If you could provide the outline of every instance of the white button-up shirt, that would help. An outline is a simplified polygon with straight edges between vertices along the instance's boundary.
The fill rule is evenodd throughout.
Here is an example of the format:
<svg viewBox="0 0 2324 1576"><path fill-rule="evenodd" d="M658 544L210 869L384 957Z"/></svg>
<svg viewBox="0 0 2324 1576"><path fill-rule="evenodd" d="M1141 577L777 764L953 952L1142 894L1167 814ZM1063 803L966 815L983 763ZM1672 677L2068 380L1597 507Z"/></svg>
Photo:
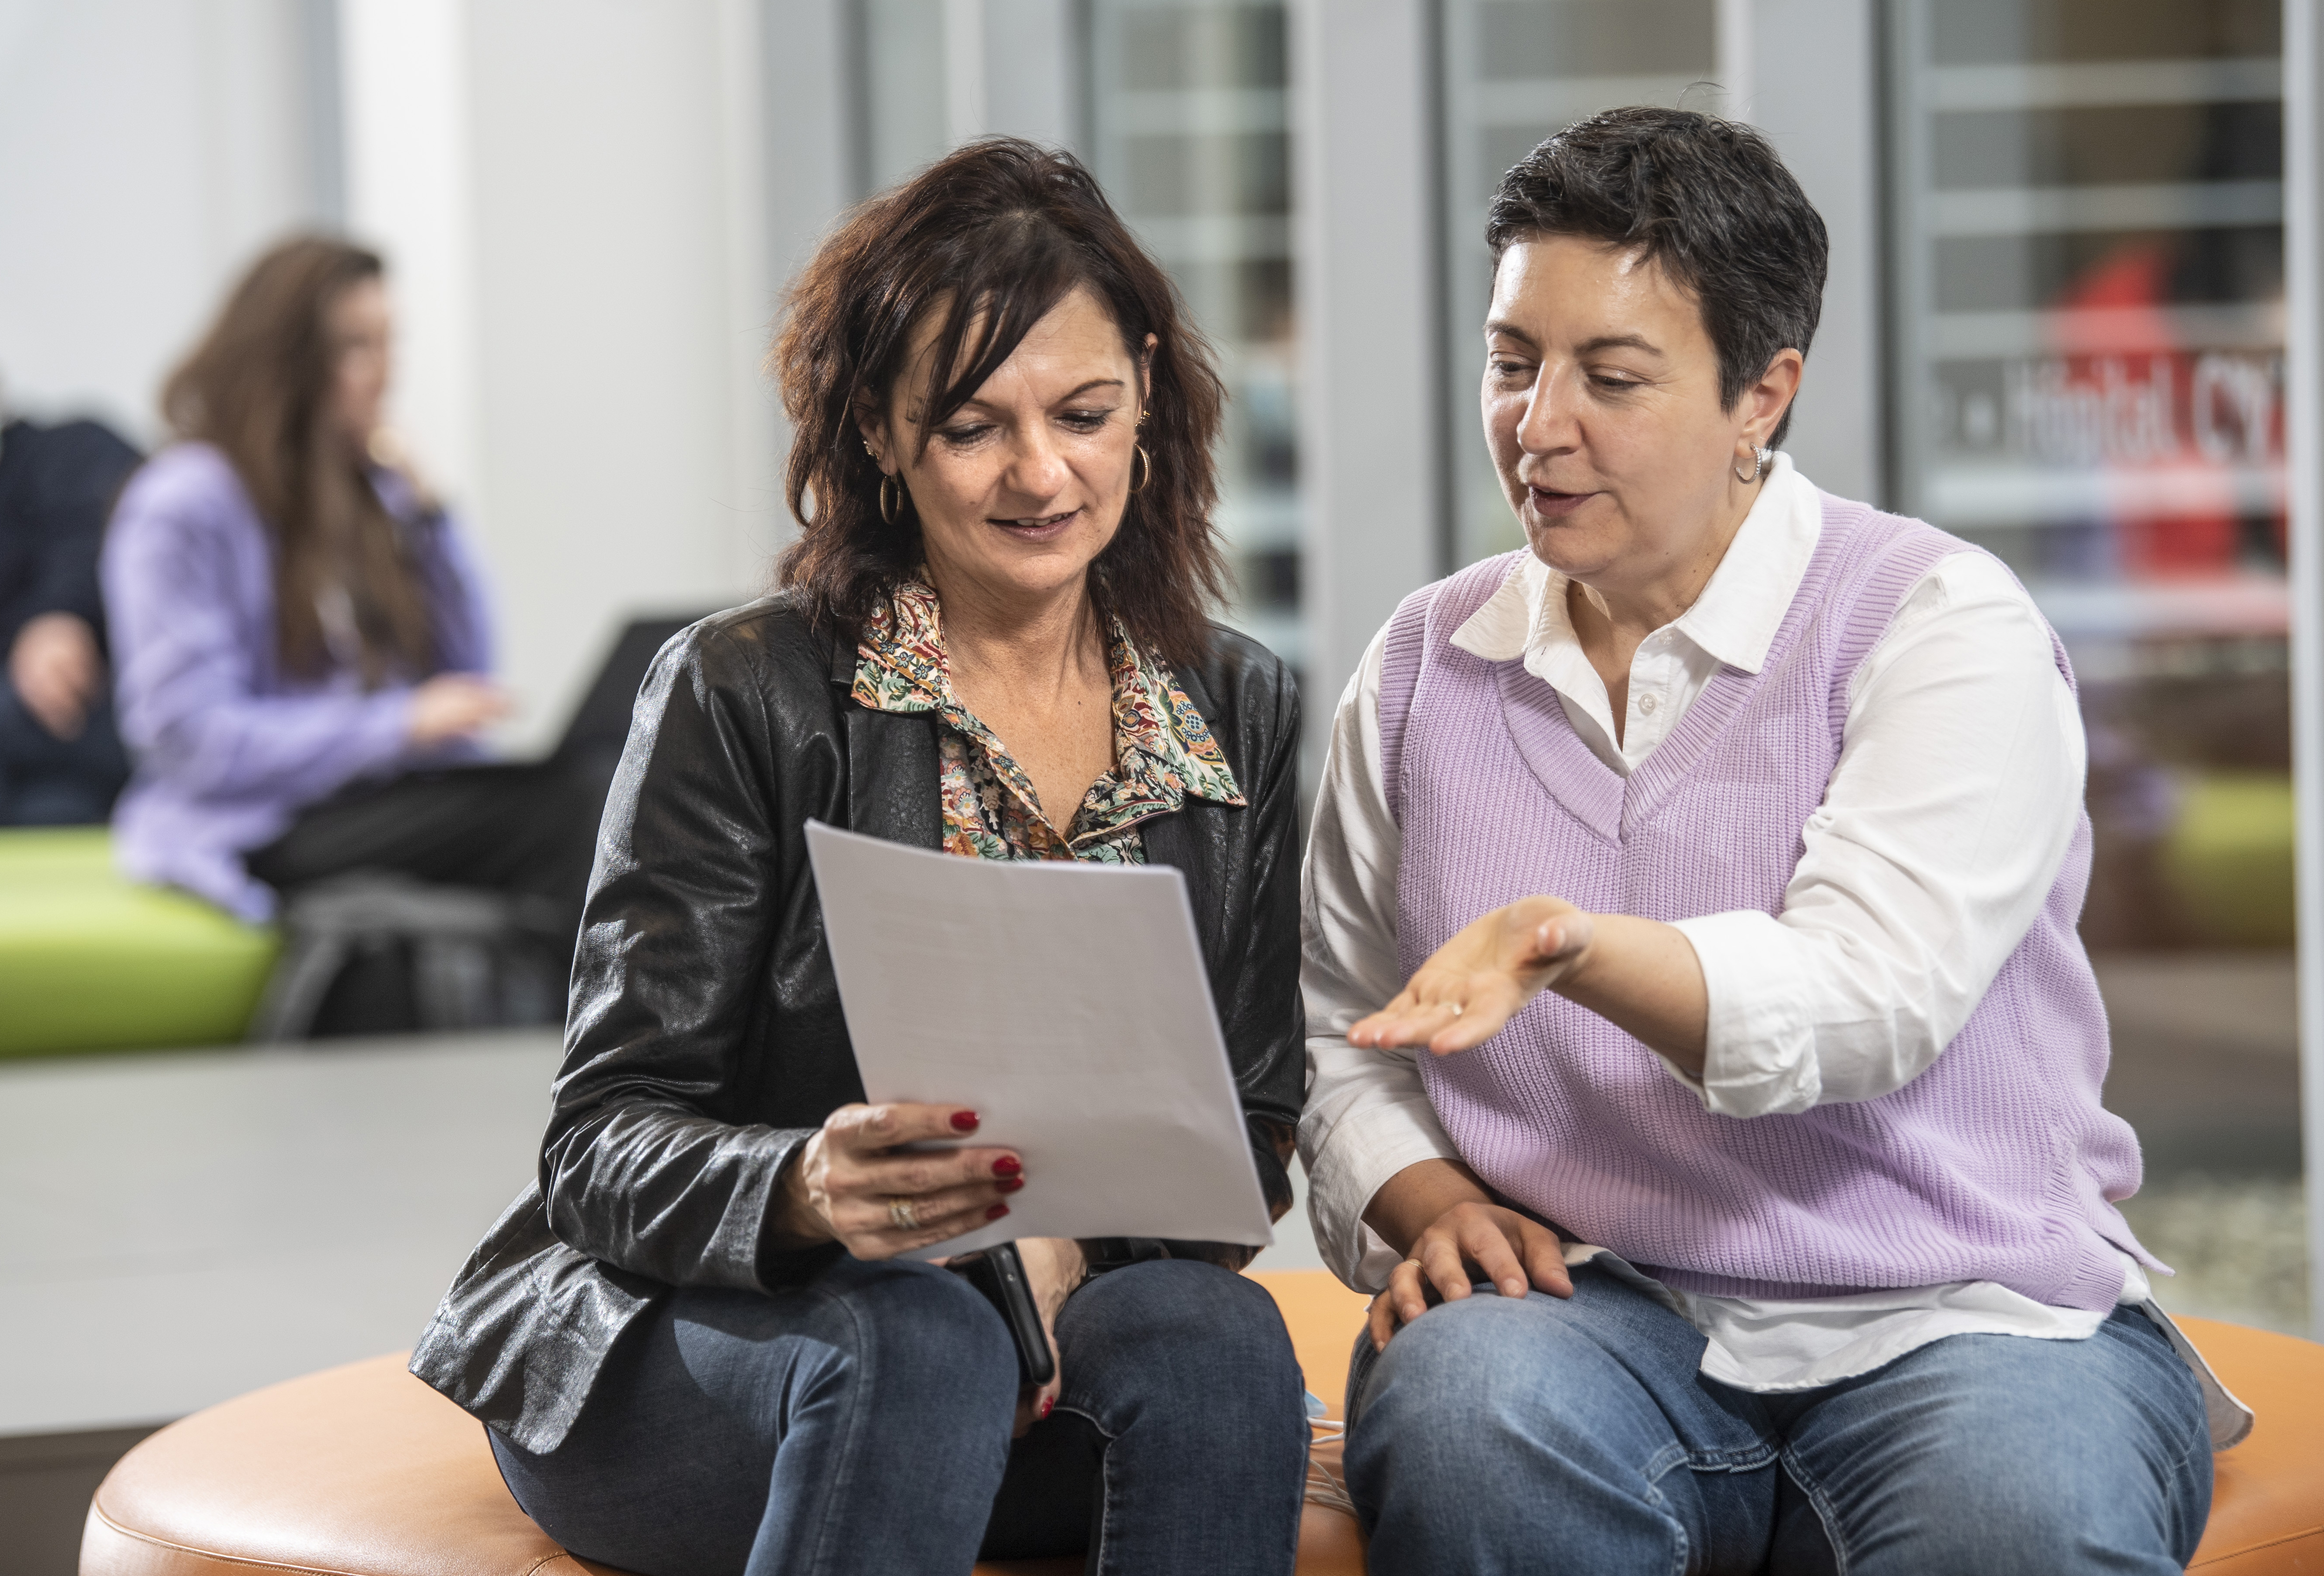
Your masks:
<svg viewBox="0 0 2324 1576"><path fill-rule="evenodd" d="M1988 555L1944 557L1909 589L1885 633L1851 677L1840 760L1776 917L1749 909L1679 921L1704 971L1710 1010L1701 1078L1663 1064L1711 1111L1738 1120L1880 1096L1917 1077L1958 1033L2049 897L2081 809L2086 744L2075 698L2054 663L2048 627L2015 576ZM1379 1290L1397 1257L1360 1220L1379 1187L1407 1165L1458 1156L1430 1106L1411 1052L1351 1048L1346 1030L1400 991L1396 892L1401 839L1382 785L1378 714L1382 640L1376 638L1338 705L1303 873L1303 984L1308 1018L1309 1091L1299 1133L1315 1237L1329 1264L1351 1286ZM1658 747L1722 665L1758 672L1821 535L1821 496L1783 455L1698 601L1637 648L1618 737L1607 688L1583 650L1568 615L1572 582L1529 554L1451 641L1489 662L1516 661L1554 690L1576 733L1611 770L1628 776ZM1947 1334L1985 1332L2072 1339L2091 1335L2104 1314L2047 1307L1990 1282L1815 1299L1772 1300L1666 1295L1709 1337L1704 1372L1745 1388L1793 1389L1838 1382ZM2215 1441L2241 1436L2249 1417L2194 1361L2211 1392ZM2126 1256L2124 1300L2153 1309L2144 1272ZM1574 1244L1570 1262L1600 1250Z"/></svg>

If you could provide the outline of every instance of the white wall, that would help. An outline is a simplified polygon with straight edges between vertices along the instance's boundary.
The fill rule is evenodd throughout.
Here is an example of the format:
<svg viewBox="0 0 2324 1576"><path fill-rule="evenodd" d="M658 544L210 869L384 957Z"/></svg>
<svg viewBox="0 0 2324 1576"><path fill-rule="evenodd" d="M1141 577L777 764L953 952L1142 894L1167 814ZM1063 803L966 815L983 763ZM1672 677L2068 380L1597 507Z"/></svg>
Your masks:
<svg viewBox="0 0 2324 1576"><path fill-rule="evenodd" d="M414 463L429 482L466 512L475 510L482 480L472 126L466 16L464 0L338 0L338 28L346 223L353 235L384 251L398 317L391 419L399 426Z"/></svg>
<svg viewBox="0 0 2324 1576"><path fill-rule="evenodd" d="M761 356L772 308L758 223L755 83L730 81L725 55L754 56L742 10L709 0L475 0L472 9L481 437L484 457L476 508L499 576L512 677L543 727L558 725L614 619L630 611L706 609L739 602L761 589L779 533L771 410L750 370Z"/></svg>
<svg viewBox="0 0 2324 1576"><path fill-rule="evenodd" d="M728 606L766 588L773 553L788 533L777 475L783 433L774 394L760 372L781 279L843 196L835 6L816 1L656 0L342 0L352 220L397 266L404 349L398 416L478 534L501 608L504 671L526 708L506 742L521 750L553 739L619 621L630 615Z"/></svg>
<svg viewBox="0 0 2324 1576"><path fill-rule="evenodd" d="M161 377L202 327L224 286L254 253L288 227L325 218L331 184L318 179L307 71L309 7L285 0L0 0L0 399L25 413L97 412L145 444L160 436L152 404Z"/></svg>

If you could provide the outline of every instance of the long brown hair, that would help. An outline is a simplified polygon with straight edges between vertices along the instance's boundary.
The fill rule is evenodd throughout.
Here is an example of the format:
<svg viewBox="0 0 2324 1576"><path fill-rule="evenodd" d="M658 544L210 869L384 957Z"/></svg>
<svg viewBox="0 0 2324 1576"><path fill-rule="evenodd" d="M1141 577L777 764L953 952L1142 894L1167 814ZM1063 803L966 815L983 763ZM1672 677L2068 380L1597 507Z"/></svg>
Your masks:
<svg viewBox="0 0 2324 1576"><path fill-rule="evenodd" d="M922 562L919 522L908 503L891 526L879 512L880 468L865 451L857 417L863 409L885 410L922 318L942 309L922 437L959 409L1006 361L1034 325L1075 287L1086 286L1108 309L1135 360L1154 335L1146 429L1149 480L1130 497L1120 528L1090 569L1093 596L1139 641L1174 662L1195 659L1207 646L1206 611L1222 596L1223 565L1211 520L1217 492L1212 453L1224 395L1206 344L1188 319L1170 280L1130 234L1089 172L1072 157L1017 138L972 143L851 212L791 286L771 361L795 433L786 476L788 506L804 530L779 559L780 582L801 591L816 624L850 633Z"/></svg>
<svg viewBox="0 0 2324 1576"><path fill-rule="evenodd" d="M161 394L162 415L179 438L209 443L226 455L274 538L276 619L280 661L286 671L313 677L327 669L332 657L321 604L343 590L347 600L364 684L375 687L392 675L419 678L433 670L436 654L427 598L403 548L401 529L382 504L361 456L331 425L328 411L337 361L327 318L346 290L385 272L377 253L333 238L300 235L272 247L244 272L203 338L168 378Z"/></svg>

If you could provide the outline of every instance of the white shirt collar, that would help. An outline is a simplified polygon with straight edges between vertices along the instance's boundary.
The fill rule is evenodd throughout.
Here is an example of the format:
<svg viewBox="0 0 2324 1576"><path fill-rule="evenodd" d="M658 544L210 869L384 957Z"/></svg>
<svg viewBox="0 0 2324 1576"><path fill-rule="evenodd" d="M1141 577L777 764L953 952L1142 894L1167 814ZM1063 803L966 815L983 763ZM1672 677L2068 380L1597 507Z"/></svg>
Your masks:
<svg viewBox="0 0 2324 1576"><path fill-rule="evenodd" d="M1757 674L1798 589L1821 537L1821 495L1785 454L1777 453L1765 484L1701 596L1671 627L1719 662ZM1566 601L1569 578L1529 552L1522 556L1502 585L1451 636L1451 643L1489 662L1524 659L1527 669L1565 690L1553 675L1578 663L1594 677L1571 624Z"/></svg>

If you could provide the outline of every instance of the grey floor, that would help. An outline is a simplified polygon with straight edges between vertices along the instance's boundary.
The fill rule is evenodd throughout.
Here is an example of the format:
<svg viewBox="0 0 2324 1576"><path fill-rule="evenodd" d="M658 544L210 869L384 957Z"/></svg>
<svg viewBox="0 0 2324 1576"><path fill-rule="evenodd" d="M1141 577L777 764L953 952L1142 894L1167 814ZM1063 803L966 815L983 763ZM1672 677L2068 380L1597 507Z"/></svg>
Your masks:
<svg viewBox="0 0 2324 1576"><path fill-rule="evenodd" d="M411 1344L472 1244L530 1176L558 1052L553 1034L365 1044L315 1053L173 1053L0 1064L0 1576L69 1576L89 1494L114 1461L154 1425L265 1384Z"/></svg>
<svg viewBox="0 0 2324 1576"><path fill-rule="evenodd" d="M531 1034L303 1053L202 1053L19 1064L0 1072L0 1436L129 1425L167 1419L295 1374L410 1345L469 1249L530 1175L558 1051L554 1036Z"/></svg>
<svg viewBox="0 0 2324 1576"><path fill-rule="evenodd" d="M67 1576L88 1493L111 1461L150 1427L259 1386L411 1344L470 1248L531 1174L558 1049L546 1033L380 1042L317 1051L180 1053L0 1064L0 1576ZM2161 1255L2188 1272L2160 1292L2167 1306L2294 1331L2306 1327L2290 958L2264 955L2125 959L2101 968L2116 1043L2107 1101L2137 1126L2150 1157L2149 1188L2131 1207L2134 1223ZM1286 1219L1263 1265L1296 1268L1320 1265L1302 1208Z"/></svg>

